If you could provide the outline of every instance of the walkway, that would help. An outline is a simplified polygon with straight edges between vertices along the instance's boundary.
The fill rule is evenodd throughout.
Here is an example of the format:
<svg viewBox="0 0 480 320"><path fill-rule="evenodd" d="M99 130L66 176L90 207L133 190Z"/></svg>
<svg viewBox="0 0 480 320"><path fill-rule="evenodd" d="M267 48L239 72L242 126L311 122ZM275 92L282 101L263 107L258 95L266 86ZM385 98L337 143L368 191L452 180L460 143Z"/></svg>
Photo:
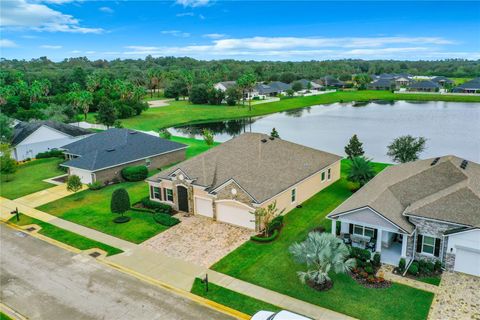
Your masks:
<svg viewBox="0 0 480 320"><path fill-rule="evenodd" d="M148 104L150 108L153 108L162 107L170 105L170 103L169 102L173 100L171 99L163 99L159 100L152 100L148 101Z"/></svg>
<svg viewBox="0 0 480 320"><path fill-rule="evenodd" d="M53 187L36 192L13 200L17 203L23 204L33 208L38 207L47 203L52 202L70 195L73 193L68 191L65 184L61 184ZM84 184L82 190L87 188Z"/></svg>

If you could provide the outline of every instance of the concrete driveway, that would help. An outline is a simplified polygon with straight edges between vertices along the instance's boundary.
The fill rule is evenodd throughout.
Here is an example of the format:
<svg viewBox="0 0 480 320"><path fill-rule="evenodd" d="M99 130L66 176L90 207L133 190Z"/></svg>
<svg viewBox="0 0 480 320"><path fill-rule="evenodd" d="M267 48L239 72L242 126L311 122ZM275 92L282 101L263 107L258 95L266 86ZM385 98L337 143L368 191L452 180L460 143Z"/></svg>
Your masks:
<svg viewBox="0 0 480 320"><path fill-rule="evenodd" d="M459 319L480 320L480 278L460 273L452 272L444 272L442 276L442 280L434 299L429 315L429 320L448 319Z"/></svg>
<svg viewBox="0 0 480 320"><path fill-rule="evenodd" d="M249 239L254 232L243 228L234 226L219 222L215 222L208 218L200 216L195 216L185 217L178 215L177 216L182 222L175 226L144 242L142 246L169 256L193 263L207 268L235 249Z"/></svg>

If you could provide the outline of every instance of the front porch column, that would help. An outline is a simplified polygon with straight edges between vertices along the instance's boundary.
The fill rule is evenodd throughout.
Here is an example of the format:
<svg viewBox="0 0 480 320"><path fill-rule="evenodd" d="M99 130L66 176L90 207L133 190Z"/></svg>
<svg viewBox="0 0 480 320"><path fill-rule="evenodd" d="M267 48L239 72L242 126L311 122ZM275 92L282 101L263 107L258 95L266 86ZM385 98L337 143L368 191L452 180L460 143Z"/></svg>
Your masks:
<svg viewBox="0 0 480 320"><path fill-rule="evenodd" d="M336 220L334 219L332 219L331 233L335 236L336 236Z"/></svg>
<svg viewBox="0 0 480 320"><path fill-rule="evenodd" d="M382 240L382 229L377 229L377 233L376 246L376 252L381 252Z"/></svg>
<svg viewBox="0 0 480 320"><path fill-rule="evenodd" d="M403 234L402 237L402 243L401 256L402 258L406 258L407 246L408 240L408 236L407 234Z"/></svg>

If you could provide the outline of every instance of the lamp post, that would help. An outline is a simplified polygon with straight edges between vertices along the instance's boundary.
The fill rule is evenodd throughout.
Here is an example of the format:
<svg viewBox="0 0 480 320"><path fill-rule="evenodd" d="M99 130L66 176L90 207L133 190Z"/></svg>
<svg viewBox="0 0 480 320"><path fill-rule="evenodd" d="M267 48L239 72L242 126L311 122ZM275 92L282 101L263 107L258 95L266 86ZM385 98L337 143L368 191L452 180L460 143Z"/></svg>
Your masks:
<svg viewBox="0 0 480 320"><path fill-rule="evenodd" d="M208 273L207 275L206 273L205 278L204 277L201 281L202 284L205 284L205 291L208 292L208 286L209 282L208 277Z"/></svg>
<svg viewBox="0 0 480 320"><path fill-rule="evenodd" d="M15 210L11 212L12 216L14 213L16 216L16 220L18 223L19 219L20 221L18 208L17 206Z"/></svg>

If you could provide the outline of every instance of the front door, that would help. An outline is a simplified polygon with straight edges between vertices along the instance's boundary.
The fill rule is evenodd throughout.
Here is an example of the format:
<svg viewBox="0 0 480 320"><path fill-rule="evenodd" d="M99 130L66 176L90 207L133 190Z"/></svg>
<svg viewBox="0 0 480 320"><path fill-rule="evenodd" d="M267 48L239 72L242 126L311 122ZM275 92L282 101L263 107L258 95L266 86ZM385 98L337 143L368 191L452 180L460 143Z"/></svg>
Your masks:
<svg viewBox="0 0 480 320"><path fill-rule="evenodd" d="M181 211L185 212L189 212L188 197L188 189L182 186L178 186L177 188L178 206L178 210Z"/></svg>

